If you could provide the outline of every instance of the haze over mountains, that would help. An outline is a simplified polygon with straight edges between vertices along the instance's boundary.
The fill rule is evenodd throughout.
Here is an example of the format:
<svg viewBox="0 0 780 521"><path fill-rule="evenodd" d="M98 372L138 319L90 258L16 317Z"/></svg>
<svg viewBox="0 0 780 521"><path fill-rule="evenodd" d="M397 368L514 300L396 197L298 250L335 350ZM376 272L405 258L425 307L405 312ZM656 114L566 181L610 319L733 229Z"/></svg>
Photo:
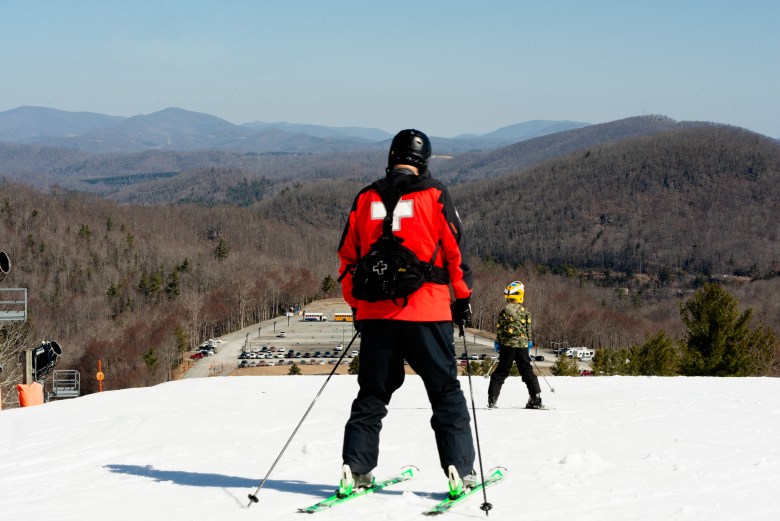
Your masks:
<svg viewBox="0 0 780 521"><path fill-rule="evenodd" d="M21 107L0 113L0 141L13 143L52 146L93 153L133 152L155 150L198 150L206 148L240 152L318 152L349 149L369 149L392 138L392 134L375 128L337 127L284 123L253 122L237 125L211 115L174 108L169 108L150 114L126 118L83 112L72 112L40 107ZM492 148L548 134L586 126L590 124L568 121L532 121L505 127L484 135L469 134L452 138L434 138L437 150L451 152L480 148Z"/></svg>
<svg viewBox="0 0 780 521"><path fill-rule="evenodd" d="M371 178L381 172L391 134L378 129L256 122L238 126L210 115L172 108L146 115L123 118L90 113L76 113L40 107L22 107L0 113L0 175L40 188L56 185L64 188L95 193L121 201L138 203L195 202L210 204L224 200L225 191L197 188L217 184L232 186L246 179L264 178L279 183L277 190L287 183L312 179ZM567 121L531 121L505 127L484 135L465 135L449 138L431 137L435 155L431 164L436 176L450 183L459 183L505 175L553 158L564 156L582 148L689 127L715 125L711 123L679 122L663 116L640 116L597 125Z"/></svg>

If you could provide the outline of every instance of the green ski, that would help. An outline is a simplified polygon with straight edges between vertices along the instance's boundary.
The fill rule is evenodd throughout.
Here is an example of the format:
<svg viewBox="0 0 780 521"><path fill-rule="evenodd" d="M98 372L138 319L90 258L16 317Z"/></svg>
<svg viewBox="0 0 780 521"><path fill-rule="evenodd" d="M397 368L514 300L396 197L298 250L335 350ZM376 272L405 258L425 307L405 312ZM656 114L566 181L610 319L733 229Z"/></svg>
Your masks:
<svg viewBox="0 0 780 521"><path fill-rule="evenodd" d="M418 471L418 468L414 466L408 466L403 468L399 474L386 480L376 482L373 487L360 489L344 497L340 497L335 494L315 504L305 508L299 508L297 512L306 513L313 513L325 510L353 499L371 494L392 485L413 479Z"/></svg>
<svg viewBox="0 0 780 521"><path fill-rule="evenodd" d="M458 505L476 493L480 492L484 488L486 488L503 480L508 470L502 467L495 467L488 472L488 476L483 483L479 484L453 499L449 496L432 508L423 514L427 516L438 515L446 512Z"/></svg>

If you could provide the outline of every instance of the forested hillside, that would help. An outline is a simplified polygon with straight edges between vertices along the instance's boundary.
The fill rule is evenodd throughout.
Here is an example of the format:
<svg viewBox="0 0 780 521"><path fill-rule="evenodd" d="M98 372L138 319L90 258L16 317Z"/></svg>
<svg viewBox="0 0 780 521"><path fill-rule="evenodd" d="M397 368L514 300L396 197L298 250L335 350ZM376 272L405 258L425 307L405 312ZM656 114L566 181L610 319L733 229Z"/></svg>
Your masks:
<svg viewBox="0 0 780 521"><path fill-rule="evenodd" d="M55 191L47 195L10 182L0 182L0 248L9 254L13 267L2 286L28 288L30 316L29 326L35 329L32 339L56 339L65 349L63 364L92 374L98 357L117 376L114 385L122 387L166 380L182 351L210 338L272 316L291 305L301 305L320 294L319 286L326 275L335 273L332 238L316 233L302 233L286 223L260 217L256 212L231 206L207 208L191 205L123 206L91 196ZM148 367L151 358L159 361Z"/></svg>
<svg viewBox="0 0 780 521"><path fill-rule="evenodd" d="M676 131L590 148L502 178L454 187L453 192L473 241L472 247L480 256L503 263L516 264L528 260L554 267L569 266L633 273L647 273L664 282L680 274L739 275L762 278L780 275L780 240L777 216L780 211L780 147L773 140L742 130L725 127L706 127Z"/></svg>
<svg viewBox="0 0 780 521"><path fill-rule="evenodd" d="M353 197L366 182L383 174L384 153L371 169L361 169L371 156L363 156L346 171L333 156L303 178L283 179L284 175L245 177L243 170L217 169L150 181L151 192L132 184L119 189L127 198L133 186L139 202L188 199L209 204L122 205L99 197L61 190L37 191L12 181L0 181L0 249L9 253L13 266L2 287L27 287L30 301L30 321L11 330L15 343L3 342L0 358L14 360L10 350L54 338L65 348L63 364L91 375L99 357L118 388L167 381L182 352L209 337L219 335L339 290L322 286L327 277L338 278L335 250ZM705 125L595 146L499 178L454 185L451 191L463 219L476 278L473 301L477 326L490 331L502 302L501 289L512 279L524 280L528 305L534 313L536 343L559 341L596 347L620 347L640 343L661 329L674 338L682 332L679 304L705 281L719 281L761 322L780 331L780 240L777 227L780 144L742 129ZM14 379L7 361L3 377L6 384ZM174 178L180 187L167 192ZM328 178L337 170L343 179ZM318 163L306 160L307 169Z"/></svg>

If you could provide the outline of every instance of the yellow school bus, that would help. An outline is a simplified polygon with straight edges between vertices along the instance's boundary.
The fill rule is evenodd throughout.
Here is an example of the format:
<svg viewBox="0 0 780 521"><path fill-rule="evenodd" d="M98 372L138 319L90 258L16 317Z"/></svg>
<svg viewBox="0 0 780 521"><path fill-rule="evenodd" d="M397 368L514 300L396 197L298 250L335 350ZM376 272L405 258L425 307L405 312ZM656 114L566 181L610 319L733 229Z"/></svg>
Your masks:
<svg viewBox="0 0 780 521"><path fill-rule="evenodd" d="M352 312L338 312L334 313L334 321L340 321L351 322L353 321L353 317Z"/></svg>

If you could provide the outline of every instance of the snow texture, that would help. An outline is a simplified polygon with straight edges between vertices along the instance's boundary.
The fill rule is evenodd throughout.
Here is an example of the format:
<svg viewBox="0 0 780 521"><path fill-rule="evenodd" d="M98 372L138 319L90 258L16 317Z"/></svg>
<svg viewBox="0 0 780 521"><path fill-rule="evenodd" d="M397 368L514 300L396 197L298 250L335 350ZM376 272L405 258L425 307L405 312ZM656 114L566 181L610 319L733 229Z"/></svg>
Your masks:
<svg viewBox="0 0 780 521"><path fill-rule="evenodd" d="M333 376L250 509L247 497L265 476L327 377L323 376L216 377L179 381L148 388L112 391L34 407L0 411L0 520L53 519L64 521L104 518L114 521L267 520L302 520L298 510L333 492L339 478L343 426L357 390L356 377ZM774 520L780 518L780 380L764 378L721 379L707 378L548 378L556 393L546 388L542 398L555 410L535 411L507 407L525 404L527 396L520 378L508 379L499 402L508 408L476 411L485 469L499 464L510 469L506 481L487 490L492 521L537 520L563 521ZM418 478L315 515L320 520L353 519L392 520L421 519L420 513L443 498L447 482L438 462L425 391L418 377L410 376L394 396L382 432L378 477L387 477L408 463L420 468ZM480 495L445 515L456 519L483 518ZM476 407L485 407L488 379L472 378ZM463 376L461 383L471 409L468 380Z"/></svg>

